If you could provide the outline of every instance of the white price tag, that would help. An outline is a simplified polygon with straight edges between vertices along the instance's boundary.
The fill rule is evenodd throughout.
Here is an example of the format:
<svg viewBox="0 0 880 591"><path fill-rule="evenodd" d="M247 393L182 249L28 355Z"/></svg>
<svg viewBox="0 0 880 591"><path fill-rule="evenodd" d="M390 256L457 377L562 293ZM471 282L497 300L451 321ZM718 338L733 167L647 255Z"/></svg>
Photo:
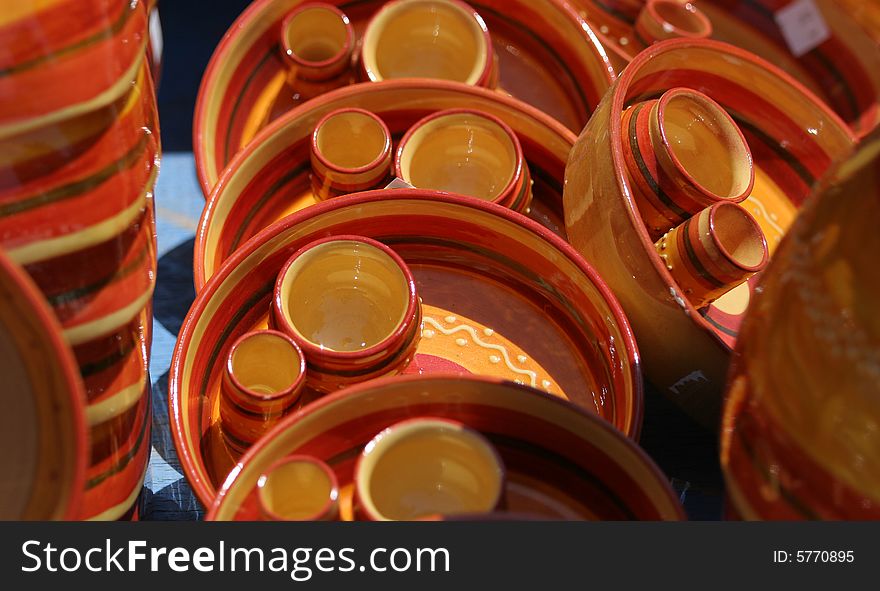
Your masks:
<svg viewBox="0 0 880 591"><path fill-rule="evenodd" d="M800 57L830 38L831 33L820 10L812 0L795 0L775 13L775 19L785 39L792 54L796 57Z"/></svg>

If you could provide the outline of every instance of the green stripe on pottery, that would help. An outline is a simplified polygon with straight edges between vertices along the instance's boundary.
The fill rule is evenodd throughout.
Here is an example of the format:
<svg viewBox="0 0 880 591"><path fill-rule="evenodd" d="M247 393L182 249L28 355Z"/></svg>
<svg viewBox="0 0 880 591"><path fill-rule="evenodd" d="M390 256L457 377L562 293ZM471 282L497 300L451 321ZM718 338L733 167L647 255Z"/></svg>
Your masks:
<svg viewBox="0 0 880 591"><path fill-rule="evenodd" d="M704 279L709 283L717 288L721 288L728 284L719 280L707 270L695 251L690 235L690 227L694 218L692 217L685 222L679 232L689 260L694 267L700 277Z"/></svg>
<svg viewBox="0 0 880 591"><path fill-rule="evenodd" d="M130 345L114 350L111 354L90 363L79 365L80 373L83 378L89 377L112 367L125 358L136 348L136 344L133 340Z"/></svg>
<svg viewBox="0 0 880 591"><path fill-rule="evenodd" d="M143 262L147 259L150 249L150 243L143 247L135 260L119 268L113 273L93 283L64 292L47 297L47 299L52 306L56 307L76 301L94 293L109 285L120 281L142 267Z"/></svg>
<svg viewBox="0 0 880 591"><path fill-rule="evenodd" d="M110 469L87 481L86 486L86 490L94 488L111 477L125 469L138 453L144 441L148 428L151 423L151 409L152 405L151 396L151 387L147 384L142 395L146 400L146 408L144 414L144 418L136 441L132 448L117 461L113 465Z"/></svg>
<svg viewBox="0 0 880 591"><path fill-rule="evenodd" d="M0 78L10 76L35 67L47 62L56 60L65 55L88 47L101 41L110 39L116 34L120 32L138 7L138 3L122 3L127 5L122 11L122 13L110 27L101 30L91 36L61 48L49 54L42 55L0 70Z"/></svg>
<svg viewBox="0 0 880 591"><path fill-rule="evenodd" d="M112 178L122 171L133 166L146 151L147 146L151 138L150 134L144 134L131 150L120 158L90 176L32 197L0 206L0 217L5 217L21 213L60 201L80 196ZM154 127L151 121L146 124L150 128Z"/></svg>

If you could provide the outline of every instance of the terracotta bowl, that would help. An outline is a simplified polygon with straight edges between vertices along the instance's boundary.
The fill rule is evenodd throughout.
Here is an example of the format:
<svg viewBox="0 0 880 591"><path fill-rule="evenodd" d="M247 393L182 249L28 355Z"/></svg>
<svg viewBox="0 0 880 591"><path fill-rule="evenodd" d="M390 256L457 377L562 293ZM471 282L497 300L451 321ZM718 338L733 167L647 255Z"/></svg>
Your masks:
<svg viewBox="0 0 880 591"><path fill-rule="evenodd" d="M391 246L412 271L421 300L424 326L416 355L406 374L450 373L487 375L520 382L548 391L608 420L626 435L637 437L642 417L642 396L638 354L626 320L602 281L565 242L535 222L505 208L475 199L409 188L361 193L327 201L292 215L264 230L236 251L198 295L180 333L172 364L169 397L175 442L187 476L202 501L208 504L236 459L218 439L216 431L218 390L226 349L240 334L266 325L277 273L294 252L318 238L355 232ZM305 392L303 405L316 398Z"/></svg>
<svg viewBox="0 0 880 591"><path fill-rule="evenodd" d="M265 227L291 213L317 202L309 178L309 156L311 133L317 123L329 112L338 109L360 107L378 115L395 138L399 138L421 118L442 110L467 107L495 116L516 134L533 182L529 216L559 234L565 234L562 213L562 181L566 160L576 137L551 117L518 100L485 89L453 82L424 80L395 80L355 85L332 92L311 101L292 111L261 132L230 164L209 199L199 224L194 255L194 281L198 291L222 262L247 240Z"/></svg>
<svg viewBox="0 0 880 591"><path fill-rule="evenodd" d="M632 321L646 361L647 378L707 425L717 425L722 389L732 347L753 287L754 279L699 311L686 300L661 260L634 204L631 180L626 176L622 143L621 112L632 103L656 97L671 88L682 86L703 92L724 107L743 131L752 153L756 180L751 196L742 203L763 229L771 255L814 182L834 161L850 152L856 139L841 120L798 83L772 65L744 51L718 42L681 40L658 43L638 56L615 84L573 148L566 171L565 210L569 240L602 275L616 293Z"/></svg>
<svg viewBox="0 0 880 591"><path fill-rule="evenodd" d="M281 459L270 466L258 479L256 496L262 519L270 521L299 521L334 520L338 515L338 506L339 484L333 471L326 463L311 456L293 455Z"/></svg>
<svg viewBox="0 0 880 591"><path fill-rule="evenodd" d="M547 113L575 131L580 131L615 76L607 56L588 24L564 0L476 0L469 3L481 16L489 30L498 59L499 90L517 97ZM222 171L236 154L264 127L303 101L288 83L288 61L278 49L281 20L305 0L255 0L231 27L215 51L201 83L194 120L193 141L199 179L206 198L217 182ZM350 19L359 38L371 16L383 6L384 0L353 1L333 0ZM345 84L358 80L354 70Z"/></svg>
<svg viewBox="0 0 880 591"><path fill-rule="evenodd" d="M61 334L61 330L39 291L23 270L0 251L0 373L3 377L0 387L0 401L4 410L0 419L0 440L7 451L0 462L0 487L3 491L3 502L0 506L0 520L34 520L73 519L79 514L85 482L85 470L89 456L85 411L85 396L75 361Z"/></svg>
<svg viewBox="0 0 880 591"><path fill-rule="evenodd" d="M522 385L485 378L446 376L425 377L411 376L367 383L336 393L306 408L277 427L244 456L213 501L208 520L250 520L256 514L255 493L257 479L266 466L291 454L307 453L328 461L340 482L340 518L352 520L353 473L359 452L376 433L396 422L414 417L431 416L459 422L484 436L498 452L506 468L504 492L507 512L550 519L683 520L683 511L666 478L640 448L598 417L566 402Z"/></svg>

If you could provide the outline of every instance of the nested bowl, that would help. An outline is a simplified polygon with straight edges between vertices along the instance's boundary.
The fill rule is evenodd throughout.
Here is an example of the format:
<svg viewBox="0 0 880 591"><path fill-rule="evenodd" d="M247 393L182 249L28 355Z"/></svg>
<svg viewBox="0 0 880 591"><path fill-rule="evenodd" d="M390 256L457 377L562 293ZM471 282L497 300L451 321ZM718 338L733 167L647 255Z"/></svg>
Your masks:
<svg viewBox="0 0 880 591"><path fill-rule="evenodd" d="M638 436L642 413L642 391L638 352L627 321L604 282L567 243L539 224L501 206L475 199L412 189L376 190L337 198L288 216L256 235L234 253L199 293L182 327L173 358L169 394L174 437L184 470L198 496L207 506L226 475L238 460L224 445L218 415L218 392L226 351L241 333L266 326L275 279L285 261L301 247L321 237L355 233L389 245L411 269L422 301L423 329L416 356L405 372L417 374L449 373L485 375L522 383L547 391L607 420L627 436ZM304 392L301 405L316 399L315 393Z"/></svg>
<svg viewBox="0 0 880 591"><path fill-rule="evenodd" d="M352 494L354 466L363 448L373 436L395 422L419 416L439 417L459 421L487 438L501 457L506 467L503 512L484 516L489 519L523 516L533 519L678 520L684 518L682 508L666 478L640 448L598 417L571 404L528 387L489 378L445 376L412 376L374 381L341 391L309 406L276 427L242 458L221 488L209 511L208 520L253 520L259 517L255 491L259 475L275 462L292 454L307 454L321 458L331 466L340 484L340 519L353 520ZM465 518L481 519L477 514Z"/></svg>

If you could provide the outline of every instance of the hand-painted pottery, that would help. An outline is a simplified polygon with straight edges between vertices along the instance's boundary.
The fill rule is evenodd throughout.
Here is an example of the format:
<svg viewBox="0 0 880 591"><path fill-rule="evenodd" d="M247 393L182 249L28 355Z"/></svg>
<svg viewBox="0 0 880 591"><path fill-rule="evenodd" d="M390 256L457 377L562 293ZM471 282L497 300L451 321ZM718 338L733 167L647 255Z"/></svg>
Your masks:
<svg viewBox="0 0 880 591"><path fill-rule="evenodd" d="M739 203L749 196L754 184L754 173L751 154L745 139L736 124L722 108L704 94L685 88L676 88L666 92L658 99L636 104L624 111L622 125L624 158L634 191L633 195L638 210L652 239L656 239L671 228L684 222L691 216L718 202Z"/></svg>
<svg viewBox="0 0 880 591"><path fill-rule="evenodd" d="M626 320L600 279L569 245L537 223L505 208L475 199L413 189L397 189L356 194L324 202L290 216L266 229L237 250L198 295L181 331L175 351L169 386L174 437L184 470L199 498L207 504L236 460L216 434L218 390L227 348L239 335L266 324L275 281L284 262L299 249L318 238L355 232L390 245L412 271L422 303L424 328L415 358L405 373L470 373L517 381L546 390L608 420L625 434L636 437L641 423L642 399L638 354ZM303 404L315 397L305 391Z"/></svg>
<svg viewBox="0 0 880 591"><path fill-rule="evenodd" d="M395 156L395 175L414 187L443 191L484 199L523 213L527 211L531 201L531 178L520 143L512 129L497 117L469 109L454 109L435 113L424 118L412 126L400 141Z"/></svg>
<svg viewBox="0 0 880 591"><path fill-rule="evenodd" d="M0 440L7 451L0 461L0 488L3 492L3 501L0 505L0 520L42 520L75 518L80 508L88 453L88 444L85 417L85 398L75 362L55 320L42 295L23 270L0 250L0 396L3 411L0 415Z"/></svg>
<svg viewBox="0 0 880 591"><path fill-rule="evenodd" d="M640 448L594 414L538 390L497 379L448 376L405 376L362 384L325 397L287 419L249 451L237 465L214 500L208 520L252 520L258 515L255 484L267 466L291 454L308 454L325 460L333 469L340 484L340 518L351 521L354 471L359 453L375 434L399 421L420 417L435 417L458 422L484 436L497 451L505 467L504 492L505 512L549 519L674 520L683 519L683 511L667 480Z"/></svg>
<svg viewBox="0 0 880 591"><path fill-rule="evenodd" d="M422 331L422 313L413 276L404 261L389 247L363 236L337 235L315 241L304 246L283 265L274 286L270 324L290 336L304 351L307 364L307 383L315 390L329 392L357 382L397 374L411 362Z"/></svg>
<svg viewBox="0 0 880 591"><path fill-rule="evenodd" d="M309 180L309 153L312 130L322 117L335 109L357 107L367 109L381 117L394 136L398 137L424 116L446 109L468 107L497 117L516 133L534 184L529 216L559 234L564 234L562 210L562 179L569 152L576 138L557 121L518 100L481 88L453 82L417 80L396 80L356 85L329 93L296 109L274 123L237 156L210 197L199 224L194 255L194 280L197 291L201 289L220 264L248 239L275 221L316 202Z"/></svg>
<svg viewBox="0 0 880 591"><path fill-rule="evenodd" d="M636 19L634 29L635 38L644 46L663 40L679 38L708 38L712 32L711 22L693 3L679 0L646 0Z"/></svg>
<svg viewBox="0 0 880 591"><path fill-rule="evenodd" d="M495 61L491 36L481 16L470 6L458 0L394 0L385 4L370 20L364 32L361 46L360 65L365 79L372 81L400 78L429 78L451 80L474 85L491 86Z"/></svg>
<svg viewBox="0 0 880 591"><path fill-rule="evenodd" d="M768 258L766 239L758 223L744 208L732 203L720 202L704 210L663 235L655 244L658 253L673 279L691 304L699 310L765 268Z"/></svg>
<svg viewBox="0 0 880 591"><path fill-rule="evenodd" d="M311 456L297 455L283 458L271 465L257 480L257 500L261 516L264 520L275 521L298 521L335 520L338 515L339 484L334 472L326 463Z"/></svg>
<svg viewBox="0 0 880 591"><path fill-rule="evenodd" d="M880 519L880 463L876 460L880 444L880 318L877 313L880 285L876 259L880 246L876 223L880 213L880 131L868 136L855 156L841 164L821 182L816 194L804 207L759 283L760 288L745 320L732 365L722 426L721 461L725 476L728 500L733 512L746 519L808 519L853 520Z"/></svg>
<svg viewBox="0 0 880 591"><path fill-rule="evenodd" d="M588 25L562 0L476 0L469 3L481 16L492 37L493 50L498 58L499 94L509 93L547 113L574 131L580 130L614 78L614 73L605 51ZM199 178L206 198L233 156L264 127L303 101L299 88L288 84L289 65L279 48L280 21L305 0L255 0L235 22L217 48L202 80L194 118L193 142ZM335 4L349 17L357 36L361 35L369 19L385 4L384 0L333 0ZM474 107L478 105L461 104L444 107Z"/></svg>
<svg viewBox="0 0 880 591"><path fill-rule="evenodd" d="M386 427L367 443L356 464L353 478L355 491L354 512L363 518L375 521L412 520L431 515L489 513L496 509L501 501L504 488L504 463L487 439L479 433L456 421L432 417L419 417L405 420Z"/></svg>
<svg viewBox="0 0 880 591"><path fill-rule="evenodd" d="M156 256L152 193L158 168L159 146L155 97L148 55L147 16L153 2L134 1L121 6L60 0L38 10L30 6L5 11L0 19L0 33L8 42L0 62L0 112L0 242L11 259L23 265L50 303L78 363L86 391L90 447L85 492L75 517L112 519L133 515L148 460L150 414L148 364L151 330L150 303L155 280Z"/></svg>
<svg viewBox="0 0 880 591"><path fill-rule="evenodd" d="M305 356L296 342L281 332L267 330L247 333L237 340L230 349L221 388L220 415L222 432L229 446L242 452L278 422L287 411L291 410L302 392L305 381Z"/></svg>
<svg viewBox="0 0 880 591"><path fill-rule="evenodd" d="M708 95L728 112L743 132L752 153L755 175L754 191L742 204L755 218L764 232L771 255L814 182L833 162L851 152L856 138L836 115L783 72L753 55L725 44L707 40L676 40L657 43L634 60L603 101L571 153L567 169L564 202L569 241L594 265L618 296L634 326L646 363L646 375L656 386L708 425L716 425L720 411L721 393L733 344L753 289L754 278L699 311L688 301L662 261L634 203L632 182L626 172L621 115L632 104L658 97L671 88L686 87Z"/></svg>
<svg viewBox="0 0 880 591"><path fill-rule="evenodd" d="M294 10L281 22L281 46L283 54L290 62L291 74L297 79L320 82L339 77L350 68L355 41L354 30L347 16L333 5L322 3L305 3Z"/></svg>
<svg viewBox="0 0 880 591"><path fill-rule="evenodd" d="M321 200L349 193L384 187L390 179L392 138L389 129L382 119L366 110L351 107L331 111L317 123L311 139L311 186L315 199Z"/></svg>

